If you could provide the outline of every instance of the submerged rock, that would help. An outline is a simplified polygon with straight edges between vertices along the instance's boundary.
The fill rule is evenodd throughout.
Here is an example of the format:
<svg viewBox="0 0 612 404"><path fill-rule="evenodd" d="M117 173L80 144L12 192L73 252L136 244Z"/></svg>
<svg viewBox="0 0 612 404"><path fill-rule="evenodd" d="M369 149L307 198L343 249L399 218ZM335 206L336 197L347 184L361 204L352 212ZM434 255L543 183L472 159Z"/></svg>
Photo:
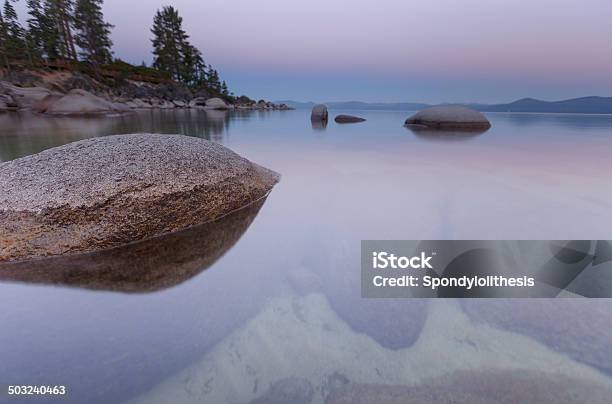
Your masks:
<svg viewBox="0 0 612 404"><path fill-rule="evenodd" d="M317 104L319 105L315 105L312 109L311 116L311 121L316 122L320 122L322 121L327 122L328 120L328 111L326 105L321 104Z"/></svg>
<svg viewBox="0 0 612 404"><path fill-rule="evenodd" d="M539 403L547 402L560 404L581 402L598 403L604 404L609 401L609 396L612 392L610 388L587 382L580 379L529 371L512 371L461 371L414 387L378 384L358 384L342 387L332 392L326 399L325 404L428 404L441 403L470 404L474 403L485 404Z"/></svg>
<svg viewBox="0 0 612 404"><path fill-rule="evenodd" d="M558 351L565 353L576 360L592 366L612 375L612 315L611 317L612 305L607 299L521 299L499 300L465 300L461 302L464 311L476 322L483 323L531 337Z"/></svg>
<svg viewBox="0 0 612 404"><path fill-rule="evenodd" d="M385 349L367 335L353 331L332 309L321 294L312 294L298 299L284 293L282 297L269 299L261 312L218 344L195 363L161 383L132 402L149 404L175 402L243 403L258 399L272 385L289 377L307 379L315 391L312 403L321 403L336 390L355 384L427 386L448 385L457 392L466 387L456 378L446 379L447 374L466 370L481 369L474 379L487 384L487 374L509 369L514 372L495 378L499 382L508 381L508 385L499 388L500 395L506 394L521 374L536 375L525 379L547 382L546 374L552 371L560 387L565 380L573 381L577 375L597 388L610 387L610 379L591 367L579 364L523 336L486 327L475 326L453 301L439 299L433 302L425 332L412 348L395 350ZM596 394L576 396L596 399ZM533 392L536 387L532 385L525 388ZM372 403L385 403L380 399Z"/></svg>
<svg viewBox="0 0 612 404"><path fill-rule="evenodd" d="M197 138L175 135L136 134L111 136L84 140L44 151L38 154L0 164L0 256L0 261L5 261L98 250L148 238L215 219L264 197L280 178L278 174L252 163L219 144Z"/></svg>
<svg viewBox="0 0 612 404"><path fill-rule="evenodd" d="M314 396L314 390L309 380L302 378L291 377L277 381L272 384L270 388L260 397L250 402L250 404L307 404L311 403Z"/></svg>
<svg viewBox="0 0 612 404"><path fill-rule="evenodd" d="M357 123L366 121L366 119L360 117L349 115L340 115L336 116L335 121L337 123Z"/></svg>
<svg viewBox="0 0 612 404"><path fill-rule="evenodd" d="M414 114L405 121L405 126L410 126L414 125L431 129L479 130L487 130L491 125L487 118L481 113L473 109L457 105L450 105L446 106L437 106L425 109Z"/></svg>

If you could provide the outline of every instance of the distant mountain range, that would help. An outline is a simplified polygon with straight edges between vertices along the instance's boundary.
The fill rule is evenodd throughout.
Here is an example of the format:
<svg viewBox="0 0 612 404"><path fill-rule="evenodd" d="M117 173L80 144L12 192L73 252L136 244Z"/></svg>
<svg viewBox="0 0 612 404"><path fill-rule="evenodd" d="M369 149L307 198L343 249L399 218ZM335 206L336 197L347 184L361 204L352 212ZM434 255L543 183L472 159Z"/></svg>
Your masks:
<svg viewBox="0 0 612 404"><path fill-rule="evenodd" d="M502 104L460 104L485 112L520 112L543 113L580 113L603 114L612 114L612 97L606 97L590 96L559 101L546 101L529 98L521 99L510 103ZM419 103L369 103L354 101L347 102L329 102L325 103L329 109L358 110L380 110L411 111L423 109L434 105L431 104ZM291 107L299 109L305 108L310 109L316 104L312 102L299 102L288 100L283 100L276 103L283 103Z"/></svg>

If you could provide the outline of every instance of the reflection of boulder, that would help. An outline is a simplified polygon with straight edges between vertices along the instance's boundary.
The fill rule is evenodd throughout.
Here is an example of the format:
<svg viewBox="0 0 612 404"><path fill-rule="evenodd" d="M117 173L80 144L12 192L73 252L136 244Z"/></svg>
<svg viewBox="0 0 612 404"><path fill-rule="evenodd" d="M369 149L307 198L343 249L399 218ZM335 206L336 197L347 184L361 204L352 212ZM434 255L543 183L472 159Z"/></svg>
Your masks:
<svg viewBox="0 0 612 404"><path fill-rule="evenodd" d="M459 105L446 105L444 106L438 106L427 108L414 114L405 121L405 126L416 125L423 126L434 129L486 130L490 128L490 123L486 117L478 111Z"/></svg>
<svg viewBox="0 0 612 404"><path fill-rule="evenodd" d="M64 286L132 293L150 292L173 287L195 276L209 267L237 242L251 224L266 199L262 199L250 205L219 219L181 231L110 249L91 253L10 263L0 263L0 281L10 281Z"/></svg>
<svg viewBox="0 0 612 404"><path fill-rule="evenodd" d="M576 360L590 365L612 375L612 317L610 313L612 309L612 304L607 300L573 299L530 299L490 300L461 300L462 307L474 321L488 324L506 330L530 336L556 350L567 354Z"/></svg>
<svg viewBox="0 0 612 404"><path fill-rule="evenodd" d="M38 154L7 162L0 165L0 251L0 261L6 261L99 250L149 238L213 220L265 196L279 179L278 174L252 163L219 144L192 137L145 134L109 136L85 140L47 150Z"/></svg>
<svg viewBox="0 0 612 404"><path fill-rule="evenodd" d="M226 110L205 110L204 112L206 116L207 119L212 122L218 122L225 126L225 125L228 121L229 120L230 112Z"/></svg>
<svg viewBox="0 0 612 404"><path fill-rule="evenodd" d="M339 388L330 394L325 401L326 404L426 404L443 403L470 404L474 403L485 404L540 403L548 402L560 404L581 402L598 403L607 403L612 392L609 388L572 378L535 372L517 371L462 371L416 386L387 385L379 384L354 384Z"/></svg>
<svg viewBox="0 0 612 404"><path fill-rule="evenodd" d="M452 142L469 140L480 136L485 133L488 129L466 130L433 129L422 125L407 125L406 127L416 136L422 140L438 142Z"/></svg>
<svg viewBox="0 0 612 404"><path fill-rule="evenodd" d="M326 129L327 125L327 121L312 121L312 126L313 130L320 131L322 131Z"/></svg>

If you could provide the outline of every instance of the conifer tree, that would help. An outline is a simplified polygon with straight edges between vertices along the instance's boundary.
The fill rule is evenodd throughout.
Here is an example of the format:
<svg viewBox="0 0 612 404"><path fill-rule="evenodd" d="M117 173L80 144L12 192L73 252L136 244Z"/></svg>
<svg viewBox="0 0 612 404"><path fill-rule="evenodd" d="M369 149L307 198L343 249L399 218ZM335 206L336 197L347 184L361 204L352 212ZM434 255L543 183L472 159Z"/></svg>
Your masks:
<svg viewBox="0 0 612 404"><path fill-rule="evenodd" d="M61 29L60 16L58 5L56 0L46 0L39 10L35 1L33 4L34 8L29 7L29 13L32 18L37 24L40 30L40 35L41 45L44 56L51 60L62 59L67 59L69 51L66 46L66 41L62 40L62 35L63 29Z"/></svg>
<svg viewBox="0 0 612 404"><path fill-rule="evenodd" d="M184 60L184 52L187 48L186 44L188 37L182 27L182 18L179 16L178 11L171 6L166 6L162 10L158 10L154 18L153 26L151 30L154 36L152 40L154 58L153 65L158 69L169 73L173 79L181 81L184 69L182 67Z"/></svg>
<svg viewBox="0 0 612 404"><path fill-rule="evenodd" d="M74 38L72 34L72 28L74 21L73 15L74 4L74 0L55 0L57 11L57 22L60 28L60 30L68 58L73 60L77 60L77 55Z"/></svg>
<svg viewBox="0 0 612 404"><path fill-rule="evenodd" d="M7 60L19 60L24 59L27 55L25 51L26 47L25 40L25 32L19 23L17 14L10 0L5 0L3 8L2 27L3 35L3 47Z"/></svg>
<svg viewBox="0 0 612 404"><path fill-rule="evenodd" d="M27 45L33 58L37 60L43 56L44 52L44 34L43 30L44 18L43 12L40 0L27 0L27 5L29 17L27 21L26 39Z"/></svg>
<svg viewBox="0 0 612 404"><path fill-rule="evenodd" d="M93 64L98 65L106 64L112 62L112 42L110 38L110 34L111 30L114 26L104 21L103 13L101 7L104 0L77 0L75 8L75 14L76 42L81 50L80 54L83 59Z"/></svg>
<svg viewBox="0 0 612 404"><path fill-rule="evenodd" d="M0 57L4 66L10 71L10 66L6 49L6 43L8 34L7 31L6 26L3 15L2 10L0 10Z"/></svg>
<svg viewBox="0 0 612 404"><path fill-rule="evenodd" d="M212 89L215 93L220 93L221 91L221 85L219 75L217 71L213 68L209 66L209 68L207 74L207 83L208 87Z"/></svg>
<svg viewBox="0 0 612 404"><path fill-rule="evenodd" d="M188 43L185 42L183 52L183 62L181 68L181 81L192 88L197 88L202 87L205 83L206 65L199 50Z"/></svg>
<svg viewBox="0 0 612 404"><path fill-rule="evenodd" d="M189 38L182 26L182 19L176 9L170 5L159 10L155 14L151 31L153 35L152 41L154 58L153 67L170 74L173 79L182 83L195 90L205 87L216 95L230 96L227 84L221 83L218 72L213 68L205 63L201 52L189 42Z"/></svg>
<svg viewBox="0 0 612 404"><path fill-rule="evenodd" d="M32 18L37 18L41 31L44 51L48 58L53 59L69 59L76 60L77 56L75 44L72 32L72 28L74 23L73 12L74 4L73 0L44 0L41 13L36 17L32 14L32 8L30 8L30 14Z"/></svg>

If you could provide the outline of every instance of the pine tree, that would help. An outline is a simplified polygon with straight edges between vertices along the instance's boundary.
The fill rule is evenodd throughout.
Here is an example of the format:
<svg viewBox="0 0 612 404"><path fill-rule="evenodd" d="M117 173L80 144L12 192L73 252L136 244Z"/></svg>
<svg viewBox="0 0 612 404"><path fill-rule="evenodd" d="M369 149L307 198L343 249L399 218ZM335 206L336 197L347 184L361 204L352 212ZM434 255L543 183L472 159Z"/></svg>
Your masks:
<svg viewBox="0 0 612 404"><path fill-rule="evenodd" d="M73 0L44 0L44 4L42 7L42 12L38 17L38 21L40 26L44 52L49 59L68 59L77 60L77 55L72 30L74 22L73 13L74 4Z"/></svg>
<svg viewBox="0 0 612 404"><path fill-rule="evenodd" d="M221 91L221 85L219 76L218 71L211 67L209 67L207 74L207 83L208 87L212 89L215 93L219 94Z"/></svg>
<svg viewBox="0 0 612 404"><path fill-rule="evenodd" d="M155 16L152 31L154 38L152 39L154 59L153 65L158 69L169 73L173 79L181 81L183 74L182 62L184 61L184 50L188 48L186 45L188 37L182 27L182 18L179 16L178 11L171 6L166 6L162 10L158 10Z"/></svg>
<svg viewBox="0 0 612 404"><path fill-rule="evenodd" d="M32 55L33 59L38 60L43 57L44 49L44 34L43 30L44 18L43 12L40 0L27 0L28 13L30 17L27 21L26 41Z"/></svg>
<svg viewBox="0 0 612 404"><path fill-rule="evenodd" d="M62 40L62 32L60 20L60 15L57 2L56 0L45 0L44 4L42 7L42 12L38 13L30 8L30 14L32 18L37 20L40 29L42 50L45 56L50 60L65 59L68 57L68 50L66 46L66 41Z"/></svg>
<svg viewBox="0 0 612 404"><path fill-rule="evenodd" d="M3 46L6 57L10 60L20 60L26 58L27 54L26 53L25 32L19 23L17 14L12 4L9 0L5 0L3 11L3 19L2 23L3 27Z"/></svg>
<svg viewBox="0 0 612 404"><path fill-rule="evenodd" d="M112 42L110 38L110 34L111 30L114 26L104 21L103 13L101 7L104 0L77 0L75 8L75 16L76 42L81 50L80 54L84 60L96 65L106 64L112 62Z"/></svg>
<svg viewBox="0 0 612 404"><path fill-rule="evenodd" d="M2 11L0 9L0 57L2 60L2 62L7 69L10 70L10 66L7 52L6 47L6 43L8 34Z"/></svg>
<svg viewBox="0 0 612 404"><path fill-rule="evenodd" d="M206 65L199 50L188 43L186 43L183 52L183 61L181 67L181 81L192 88L197 88L202 87L205 83L205 79Z"/></svg>
<svg viewBox="0 0 612 404"><path fill-rule="evenodd" d="M152 41L154 58L153 67L170 74L173 79L182 83L195 90L206 87L217 95L229 95L229 90L221 82L217 71L205 63L201 52L189 42L189 37L182 27L182 19L176 9L170 5L156 12L151 31L153 35Z"/></svg>
<svg viewBox="0 0 612 404"><path fill-rule="evenodd" d="M74 0L55 0L57 11L57 21L64 44L68 59L77 60L77 54L75 46L75 42L72 33L72 28L74 21L73 15L74 4Z"/></svg>

